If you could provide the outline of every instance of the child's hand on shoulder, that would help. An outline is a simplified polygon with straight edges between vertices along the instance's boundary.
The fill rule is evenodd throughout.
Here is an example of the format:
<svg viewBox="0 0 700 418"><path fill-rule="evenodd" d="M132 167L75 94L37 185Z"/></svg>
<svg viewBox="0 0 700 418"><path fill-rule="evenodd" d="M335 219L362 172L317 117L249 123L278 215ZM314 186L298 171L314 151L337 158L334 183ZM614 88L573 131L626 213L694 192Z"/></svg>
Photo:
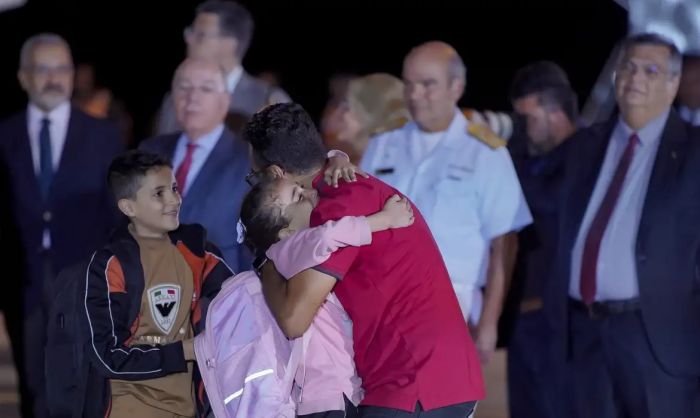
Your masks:
<svg viewBox="0 0 700 418"><path fill-rule="evenodd" d="M382 210L366 217L372 232L380 232L389 229L393 229L406 227L412 225L414 221L414 217L412 207L408 199L397 194L395 194L386 201Z"/></svg>
<svg viewBox="0 0 700 418"><path fill-rule="evenodd" d="M368 178L369 176L361 169L350 162L346 155L342 156L334 156L329 159L329 163L324 173L324 179L327 184L337 189L339 179L343 179L347 182L353 182L357 181L356 173L363 177Z"/></svg>
<svg viewBox="0 0 700 418"><path fill-rule="evenodd" d="M414 221L413 211L410 203L406 197L395 194L387 200L381 212L386 217L387 229L400 228L412 225Z"/></svg>

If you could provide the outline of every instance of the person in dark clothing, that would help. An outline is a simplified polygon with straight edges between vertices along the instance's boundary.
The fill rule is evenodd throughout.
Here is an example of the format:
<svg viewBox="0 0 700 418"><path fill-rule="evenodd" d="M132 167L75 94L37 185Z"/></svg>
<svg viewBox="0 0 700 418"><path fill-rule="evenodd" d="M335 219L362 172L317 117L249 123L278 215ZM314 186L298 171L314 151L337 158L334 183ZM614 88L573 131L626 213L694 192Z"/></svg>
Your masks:
<svg viewBox="0 0 700 418"><path fill-rule="evenodd" d="M577 98L563 69L553 62L539 61L522 68L517 74L512 84L510 97L514 110L523 123L524 132L512 140L509 146L514 165L534 221L518 234L518 249L511 290L508 300L513 327L509 344L508 369L510 414L514 418L555 418L568 416L565 408L570 404L562 393L558 393L566 376L566 365L552 360L551 350L563 341L549 326L545 312L549 304L545 298L551 262L556 250L557 218L557 204L563 173L563 158L567 139L576 131Z"/></svg>

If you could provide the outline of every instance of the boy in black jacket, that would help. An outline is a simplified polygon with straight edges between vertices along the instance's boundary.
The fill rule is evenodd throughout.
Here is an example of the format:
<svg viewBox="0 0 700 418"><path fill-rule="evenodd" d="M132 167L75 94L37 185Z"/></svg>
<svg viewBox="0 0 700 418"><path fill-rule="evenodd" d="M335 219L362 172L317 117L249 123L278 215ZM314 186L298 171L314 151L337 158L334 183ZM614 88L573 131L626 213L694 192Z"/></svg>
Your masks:
<svg viewBox="0 0 700 418"><path fill-rule="evenodd" d="M89 265L85 293L85 310L89 324L91 345L88 349L92 364L87 396L86 416L117 417L122 418L200 416L203 412L204 391L194 361L193 337L203 330L206 307L232 272L220 257L218 250L206 241L206 231L199 225L180 225L178 217L181 201L170 163L162 157L141 151L131 151L115 159L109 169L109 183L120 209L129 219L129 224L115 231L108 246L94 254Z"/></svg>

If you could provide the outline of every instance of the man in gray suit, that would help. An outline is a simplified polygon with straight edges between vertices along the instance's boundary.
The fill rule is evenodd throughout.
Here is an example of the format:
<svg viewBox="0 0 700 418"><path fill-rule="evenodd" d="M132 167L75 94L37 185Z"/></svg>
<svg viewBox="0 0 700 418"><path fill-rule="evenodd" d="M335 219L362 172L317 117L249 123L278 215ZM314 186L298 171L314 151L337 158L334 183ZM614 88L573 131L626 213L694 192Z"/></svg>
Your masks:
<svg viewBox="0 0 700 418"><path fill-rule="evenodd" d="M188 58L177 68L172 85L172 94L176 120L183 130L146 140L139 147L144 150L161 154L172 160L176 179L183 201L180 212L180 218L183 223L199 223L207 229L208 239L219 247L228 265L235 271L249 270L252 258L244 246L237 243L236 226L242 200L249 188L245 179L250 170L248 145L224 126L224 122L229 106L230 96L226 88L226 76L216 62L195 58Z"/></svg>
<svg viewBox="0 0 700 418"><path fill-rule="evenodd" d="M252 16L243 6L233 1L208 0L197 7L195 18L191 26L185 29L184 36L187 46L187 56L192 58L212 60L220 64L226 73L226 87L231 97L225 124L235 132L239 132L253 113L270 104L290 101L289 96L280 88L271 86L247 73L242 66L242 61L249 46L252 38L254 23ZM181 129L175 114L172 94L168 93L165 98L160 111L156 128L156 134L172 133Z"/></svg>

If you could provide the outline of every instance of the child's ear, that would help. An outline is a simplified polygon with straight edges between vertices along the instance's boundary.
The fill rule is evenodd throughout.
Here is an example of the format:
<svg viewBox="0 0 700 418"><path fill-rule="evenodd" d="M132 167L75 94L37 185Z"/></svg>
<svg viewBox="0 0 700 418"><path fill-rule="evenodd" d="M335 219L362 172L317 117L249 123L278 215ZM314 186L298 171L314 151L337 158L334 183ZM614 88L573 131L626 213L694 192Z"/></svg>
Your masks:
<svg viewBox="0 0 700 418"><path fill-rule="evenodd" d="M296 232L293 228L289 227L287 227L279 231L279 234L278 235L280 240L283 239L284 239L290 236Z"/></svg>
<svg viewBox="0 0 700 418"><path fill-rule="evenodd" d="M126 198L122 198L124 199L121 199L117 202L119 210L125 215L130 218L135 216L135 212L134 203L132 200Z"/></svg>

